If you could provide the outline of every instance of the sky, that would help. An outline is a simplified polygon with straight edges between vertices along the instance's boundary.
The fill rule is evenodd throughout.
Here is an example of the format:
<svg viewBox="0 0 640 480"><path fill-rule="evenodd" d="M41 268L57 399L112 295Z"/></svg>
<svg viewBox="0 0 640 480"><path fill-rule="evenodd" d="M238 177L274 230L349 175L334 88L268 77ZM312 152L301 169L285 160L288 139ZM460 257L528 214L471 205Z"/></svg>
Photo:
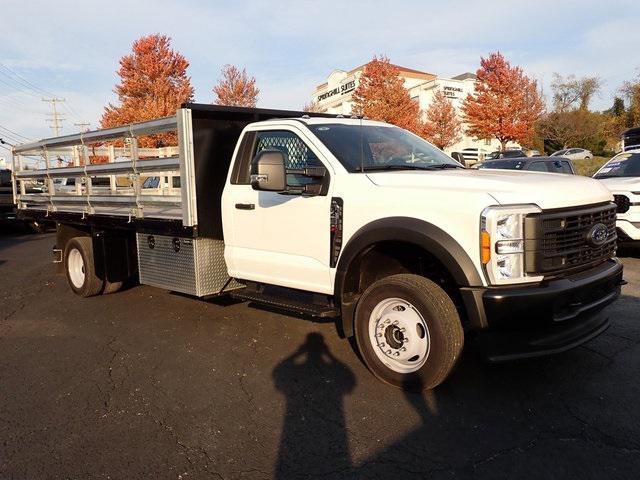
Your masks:
<svg viewBox="0 0 640 480"><path fill-rule="evenodd" d="M41 99L46 95L67 99L60 109L64 115L62 135L80 131L74 123L91 122L91 128L97 128L104 105L118 100L113 92L119 58L130 52L132 42L144 34L159 33L171 36L173 48L186 56L197 102L212 103L212 90L225 63L236 64L255 76L261 91L258 106L299 110L311 99L312 91L335 69L349 70L370 60L376 54L386 54L393 63L446 77L477 69L481 57L497 50L540 82L546 95L553 73L599 76L605 84L591 106L598 111L609 108L622 82L640 75L640 10L636 0L582 1L545 0L525 1L510 0L397 1L359 0L205 1L134 0L85 1L3 0L0 10L0 137L8 141L49 137L53 134L45 120L51 107Z"/></svg>

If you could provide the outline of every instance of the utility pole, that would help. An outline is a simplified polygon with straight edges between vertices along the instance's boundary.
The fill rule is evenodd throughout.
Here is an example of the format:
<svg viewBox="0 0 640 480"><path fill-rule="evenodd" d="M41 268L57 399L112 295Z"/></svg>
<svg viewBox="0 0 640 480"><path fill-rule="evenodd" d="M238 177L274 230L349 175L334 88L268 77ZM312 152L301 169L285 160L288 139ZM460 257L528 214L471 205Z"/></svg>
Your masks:
<svg viewBox="0 0 640 480"><path fill-rule="evenodd" d="M55 136L59 136L62 125L62 121L65 120L62 116L57 109L57 104L65 101L66 100L54 97L49 99L43 98L42 97L42 101L51 103L53 113L49 114L52 118L44 120L47 122L51 122L50 127L55 132Z"/></svg>
<svg viewBox="0 0 640 480"><path fill-rule="evenodd" d="M86 132L90 130L89 126L90 128L91 123L87 122L82 122L78 123L74 123L74 126L80 127L79 128L81 132Z"/></svg>

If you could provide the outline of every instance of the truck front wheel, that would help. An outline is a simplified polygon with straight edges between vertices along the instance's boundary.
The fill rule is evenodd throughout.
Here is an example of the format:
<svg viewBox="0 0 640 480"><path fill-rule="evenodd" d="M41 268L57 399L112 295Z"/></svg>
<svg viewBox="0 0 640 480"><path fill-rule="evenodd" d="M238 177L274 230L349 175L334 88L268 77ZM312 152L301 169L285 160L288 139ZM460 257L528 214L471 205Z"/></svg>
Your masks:
<svg viewBox="0 0 640 480"><path fill-rule="evenodd" d="M95 270L92 242L90 237L76 237L69 240L65 249L64 265L68 283L72 290L78 295L82 297L88 297L100 294L104 286L104 281L97 277Z"/></svg>
<svg viewBox="0 0 640 480"><path fill-rule="evenodd" d="M356 307L355 330L357 344L366 365L380 379L392 385L410 390L421 390L434 388L445 380L453 368L462 351L464 335L459 316L451 299L443 289L429 279L414 274L399 274L384 278L372 284L363 294Z"/></svg>

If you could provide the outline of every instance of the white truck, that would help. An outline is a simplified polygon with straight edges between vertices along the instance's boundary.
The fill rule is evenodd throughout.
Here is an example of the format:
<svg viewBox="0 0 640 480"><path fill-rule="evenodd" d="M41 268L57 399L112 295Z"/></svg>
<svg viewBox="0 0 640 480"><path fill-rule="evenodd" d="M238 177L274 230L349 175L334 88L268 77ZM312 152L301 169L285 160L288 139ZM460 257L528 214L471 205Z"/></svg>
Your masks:
<svg viewBox="0 0 640 480"><path fill-rule="evenodd" d="M15 147L14 191L21 216L54 218L57 223L56 257L73 291L82 297L115 292L125 280L136 277L140 283L201 297L227 294L253 302L322 317L335 317L338 332L345 337L354 337L365 364L379 378L395 386L416 389L433 388L445 380L460 357L465 337L491 362L562 352L603 332L610 322L603 307L619 296L623 269L616 257L615 207L610 191L593 179L544 173L466 169L429 143L405 130L383 123L356 118L298 112L185 104L174 116L133 125L50 139ZM150 135L158 139L177 138L178 156L141 159L137 143ZM127 175L134 187L125 191L93 192L92 177ZM155 175L180 175L179 189L142 189L142 179ZM111 149L109 159L127 156L130 162L91 164L87 146ZM85 178L78 192L55 192L56 177ZM51 184L46 194L28 194L21 184L35 177ZM21 168L31 154L44 157L47 168L36 171ZM70 157L71 167L50 168L53 155Z"/></svg>
<svg viewBox="0 0 640 480"><path fill-rule="evenodd" d="M607 162L595 173L594 178L599 179L613 194L617 209L617 226L619 241L626 243L640 242L640 147L619 153Z"/></svg>

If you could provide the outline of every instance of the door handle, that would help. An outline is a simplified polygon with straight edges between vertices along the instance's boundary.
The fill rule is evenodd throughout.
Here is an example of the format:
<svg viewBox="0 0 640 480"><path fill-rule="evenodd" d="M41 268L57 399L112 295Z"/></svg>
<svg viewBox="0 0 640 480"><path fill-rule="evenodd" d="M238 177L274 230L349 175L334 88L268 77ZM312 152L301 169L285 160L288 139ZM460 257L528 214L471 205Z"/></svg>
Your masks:
<svg viewBox="0 0 640 480"><path fill-rule="evenodd" d="M235 206L236 209L247 210L254 210L255 208L255 204L251 203L236 203Z"/></svg>

